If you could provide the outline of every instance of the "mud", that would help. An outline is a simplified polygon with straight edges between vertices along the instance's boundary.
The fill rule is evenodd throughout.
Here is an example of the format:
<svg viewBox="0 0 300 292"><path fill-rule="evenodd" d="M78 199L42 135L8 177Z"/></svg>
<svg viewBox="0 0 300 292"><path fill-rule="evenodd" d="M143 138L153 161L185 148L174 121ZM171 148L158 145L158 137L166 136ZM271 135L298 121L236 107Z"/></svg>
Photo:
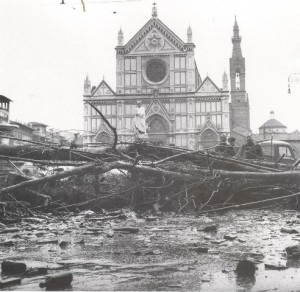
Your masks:
<svg viewBox="0 0 300 292"><path fill-rule="evenodd" d="M70 271L73 275L72 286L67 290L130 290L139 291L156 290L181 291L234 291L238 290L265 291L300 291L299 271L300 267L300 260L287 259L285 248L300 243L300 233L283 233L282 228L300 230L299 212L287 211L244 210L229 212L219 215L201 216L168 214L156 220L137 219L134 215L126 220L115 220L100 222L82 215L62 218L47 218L39 223L27 221L13 226L21 230L0 234L0 244L9 241L14 243L10 246L1 245L0 260L14 260L26 262L27 268L48 267L48 274ZM44 274L39 276L22 277L22 284L9 287L5 290L45 290L38 286L45 278ZM256 263L257 269L253 277L238 277L235 271L238 261L246 258ZM140 230L136 233L113 231L121 227L136 227ZM266 263L270 267L286 266L286 269L276 270L264 268Z"/></svg>

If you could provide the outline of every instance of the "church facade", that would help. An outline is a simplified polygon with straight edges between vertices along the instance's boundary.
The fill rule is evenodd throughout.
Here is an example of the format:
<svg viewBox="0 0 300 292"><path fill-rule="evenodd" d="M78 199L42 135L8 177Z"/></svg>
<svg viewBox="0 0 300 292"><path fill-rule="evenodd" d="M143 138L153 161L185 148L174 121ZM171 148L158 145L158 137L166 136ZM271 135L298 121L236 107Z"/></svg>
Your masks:
<svg viewBox="0 0 300 292"><path fill-rule="evenodd" d="M113 134L109 127L103 122L100 116L86 101L97 107L117 131L119 141L131 142L135 139L134 132L134 118L136 105L139 100L145 109L146 115L147 132L150 142L193 149L205 149L216 145L219 141L221 134L230 135L233 129L240 135L240 128L249 130L249 104L245 88L245 60L242 56L240 45L240 39L237 23L235 20L233 43L233 53L230 62L230 71L231 91L229 91L228 80L225 72L223 76L222 88L218 87L210 77L201 78L196 64L194 55L195 45L192 38L192 28L187 28L187 42L183 41L168 28L157 16L157 9L154 5L151 19L125 44L122 30L118 34L118 44L116 48L116 86L114 91L103 79L97 87L92 86L87 76L84 85L84 128L86 132L84 139L84 145L112 142Z"/></svg>

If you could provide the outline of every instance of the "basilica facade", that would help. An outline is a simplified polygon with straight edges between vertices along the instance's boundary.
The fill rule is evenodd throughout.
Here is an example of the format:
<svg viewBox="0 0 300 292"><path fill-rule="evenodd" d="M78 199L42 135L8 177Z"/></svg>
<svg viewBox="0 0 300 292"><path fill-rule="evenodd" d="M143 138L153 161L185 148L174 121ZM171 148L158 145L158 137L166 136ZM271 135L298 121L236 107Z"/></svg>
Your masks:
<svg viewBox="0 0 300 292"><path fill-rule="evenodd" d="M92 86L87 76L84 85L84 127L85 131L84 144L88 145L111 142L113 138L113 133L100 116L86 101L93 104L117 130L119 141L131 142L135 139L134 132L134 118L136 105L139 100L145 108L147 131L150 142L194 149L204 149L214 146L218 143L221 133L239 138L249 131L249 104L245 86L245 60L242 55L240 43L239 29L236 20L234 26L234 34L232 38L233 47L232 58L230 58L230 90L227 76L224 71L222 86L218 87L210 77L201 78L194 57L195 46L191 28L187 28L187 42L183 41L168 28L157 16L157 9L154 5L152 12L152 18L125 44L122 29L118 34L118 44L116 48L116 85L115 90L103 79L98 86Z"/></svg>

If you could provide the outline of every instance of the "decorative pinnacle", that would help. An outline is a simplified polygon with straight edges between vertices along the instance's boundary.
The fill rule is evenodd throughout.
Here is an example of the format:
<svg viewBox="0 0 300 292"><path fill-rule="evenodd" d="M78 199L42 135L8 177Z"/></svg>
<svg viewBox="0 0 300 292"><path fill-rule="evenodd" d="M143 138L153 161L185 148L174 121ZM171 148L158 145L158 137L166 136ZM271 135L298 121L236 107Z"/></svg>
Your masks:
<svg viewBox="0 0 300 292"><path fill-rule="evenodd" d="M187 30L187 35L188 43L191 43L192 41L192 30L190 26L189 26Z"/></svg>
<svg viewBox="0 0 300 292"><path fill-rule="evenodd" d="M155 1L153 4L152 11L152 17L157 17L157 9Z"/></svg>

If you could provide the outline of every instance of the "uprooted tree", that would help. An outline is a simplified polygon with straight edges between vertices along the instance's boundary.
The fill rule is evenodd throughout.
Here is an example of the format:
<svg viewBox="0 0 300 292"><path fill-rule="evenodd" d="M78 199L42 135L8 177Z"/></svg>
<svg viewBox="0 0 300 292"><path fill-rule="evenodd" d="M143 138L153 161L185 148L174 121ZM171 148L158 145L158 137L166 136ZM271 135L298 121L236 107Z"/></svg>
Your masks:
<svg viewBox="0 0 300 292"><path fill-rule="evenodd" d="M299 192L300 172L292 167L287 167L282 165L224 157L204 151L193 151L172 147L159 147L146 142L133 143L125 146L118 142L117 130L112 127L101 113L95 108L114 133L114 140L112 145L96 150L88 149L84 150L64 149L48 144L20 146L0 146L0 160L8 161L16 172L10 174L9 185L0 190L1 203L0 218L4 220L14 220L25 214L33 215L37 212L44 211L50 212L73 211L89 208L94 210L130 207L142 210L154 209L158 212L171 210L181 212L191 210L195 210L199 213L218 211L243 207L250 207L263 204L274 205L290 204L299 209L298 200ZM51 173L38 178L30 178L25 176L22 170L16 164L21 161L30 162L41 170L51 169ZM63 170L60 166L70 166L71 169Z"/></svg>

